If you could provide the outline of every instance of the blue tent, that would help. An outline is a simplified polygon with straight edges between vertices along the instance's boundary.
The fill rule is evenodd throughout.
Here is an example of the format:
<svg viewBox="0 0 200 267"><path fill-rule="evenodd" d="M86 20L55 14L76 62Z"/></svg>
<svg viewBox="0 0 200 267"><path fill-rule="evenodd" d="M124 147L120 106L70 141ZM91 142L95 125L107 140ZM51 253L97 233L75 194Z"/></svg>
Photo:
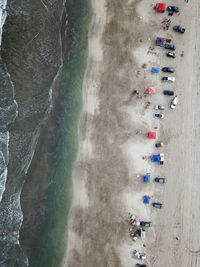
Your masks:
<svg viewBox="0 0 200 267"><path fill-rule="evenodd" d="M150 182L150 174L146 174L144 177L144 182L146 183Z"/></svg>
<svg viewBox="0 0 200 267"><path fill-rule="evenodd" d="M149 204L151 199L151 197L149 196L144 196L143 201L144 204Z"/></svg>
<svg viewBox="0 0 200 267"><path fill-rule="evenodd" d="M152 67L151 72L154 73L159 73L160 72L160 68L158 68Z"/></svg>
<svg viewBox="0 0 200 267"><path fill-rule="evenodd" d="M159 155L153 155L152 157L152 161L155 162L160 162L161 160L161 156Z"/></svg>

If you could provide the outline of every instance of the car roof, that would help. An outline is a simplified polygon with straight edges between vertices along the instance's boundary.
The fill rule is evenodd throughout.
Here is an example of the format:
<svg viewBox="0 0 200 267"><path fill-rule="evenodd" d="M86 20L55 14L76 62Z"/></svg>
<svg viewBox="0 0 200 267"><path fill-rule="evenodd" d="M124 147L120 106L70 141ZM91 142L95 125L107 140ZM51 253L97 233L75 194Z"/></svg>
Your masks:
<svg viewBox="0 0 200 267"><path fill-rule="evenodd" d="M179 99L176 95L173 100L172 99L173 103L178 103Z"/></svg>

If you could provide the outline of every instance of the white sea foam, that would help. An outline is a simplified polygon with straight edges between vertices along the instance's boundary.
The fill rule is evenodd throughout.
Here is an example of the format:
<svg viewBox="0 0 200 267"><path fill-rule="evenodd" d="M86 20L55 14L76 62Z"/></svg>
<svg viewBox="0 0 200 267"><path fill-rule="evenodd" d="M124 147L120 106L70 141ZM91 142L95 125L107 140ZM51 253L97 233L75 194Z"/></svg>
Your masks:
<svg viewBox="0 0 200 267"><path fill-rule="evenodd" d="M3 194L5 190L5 186L7 178L7 167L9 160L9 132L7 131L5 132L0 132L0 202L1 202ZM0 48L1 46L2 38L3 28L7 15L6 6L7 8L7 0L0 0ZM10 75L8 74L11 84L13 88L13 100L17 108L17 104L15 100L14 99L14 86L10 78ZM17 113L16 111L16 115L17 117Z"/></svg>
<svg viewBox="0 0 200 267"><path fill-rule="evenodd" d="M5 190L5 186L7 178L7 168L4 156L1 150L0 153L0 202L2 199L2 197Z"/></svg>
<svg viewBox="0 0 200 267"><path fill-rule="evenodd" d="M20 246L19 239L19 230L21 227L23 220L23 214L21 208L20 201L21 189L15 192L6 204L2 202L5 206L1 213L2 218L6 217L6 222L11 225L6 226L10 230L4 235L0 237L3 241L18 245ZM46 94L45 97L45 103L48 102L47 107L45 110L45 114L43 118L39 123L37 128L33 134L31 141L27 150L27 156L22 165L22 171L26 174L29 168L32 161L40 132L40 129L45 120L47 119L52 109L53 104L52 99L52 92L63 66L63 59L62 50L61 48L60 61L60 66L55 76L49 89L48 101L46 101ZM7 177L7 168L9 161L9 139L10 135L8 131L0 132L0 203L5 189ZM7 4L7 0L0 0L0 48L1 50L1 45L3 29L7 14L6 8ZM15 114L9 122L10 123L15 120L18 115L18 105L15 99L15 86L12 80L13 79L6 68L6 73L12 87L12 109L13 113L16 112ZM28 259L25 255L24 261L28 267ZM2 107L3 111L7 111L11 107ZM44 7L47 9L47 6L45 5L43 0L40 0ZM62 47L62 41L60 35L60 44ZM33 110L36 112L35 106L33 106ZM2 223L2 227L5 227L3 221ZM30 107L26 110L30 111Z"/></svg>
<svg viewBox="0 0 200 267"><path fill-rule="evenodd" d="M0 0L0 46L1 44L2 38L3 26L5 22L7 15L6 7L7 5L7 0Z"/></svg>

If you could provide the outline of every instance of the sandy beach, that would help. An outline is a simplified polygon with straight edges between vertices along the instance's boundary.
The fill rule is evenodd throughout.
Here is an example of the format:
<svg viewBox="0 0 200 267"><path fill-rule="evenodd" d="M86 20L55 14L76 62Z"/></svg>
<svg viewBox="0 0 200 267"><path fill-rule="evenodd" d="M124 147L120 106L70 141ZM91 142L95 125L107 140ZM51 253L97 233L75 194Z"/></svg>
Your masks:
<svg viewBox="0 0 200 267"><path fill-rule="evenodd" d="M199 103L200 81L198 73L200 69L200 30L199 26L200 16L200 8L198 1L190 0L188 3L182 0L168 2L181 8L180 14L175 14L171 17L166 14L156 14L153 7L157 1L139 0L128 1L122 0L92 0L93 16L88 37L89 52L87 68L84 81L83 94L84 106L80 123L80 136L79 151L73 174L74 197L69 219L67 250L63 263L63 267L131 267L139 261L131 256L134 249L147 254L146 264L150 267L178 266L183 267L200 267L200 235L198 228L200 217L199 205L200 201L200 184L199 180L200 170L199 160L200 156L200 107ZM153 227L147 229L146 239L133 242L130 237L127 219L129 212L139 216L143 221L153 221ZM161 47L155 47L155 39L156 35L172 39L172 43L176 45L176 59L167 58L164 53L169 52ZM164 31L161 26L161 22L165 17L170 18L172 26L180 24L186 28L185 34L179 34L174 32L171 27ZM153 177L166 177L168 181L165 185L153 183L143 184L142 176L149 171ZM170 110L169 106L171 97L162 95L162 90L174 90L180 99L176 110ZM151 74L151 67L166 67L176 67L176 71L173 75ZM165 147L155 150L155 140L147 140L147 132L153 130L157 132L158 140L164 140ZM151 162L148 157L158 151L165 153L165 164L161 166ZM154 209L151 205L145 206L142 201L145 194L152 196L152 201L164 203L164 209ZM164 112L165 118L160 120L153 117L154 112L153 107L158 104L164 105L168 108ZM177 81L173 84L161 83L161 76L175 76ZM148 86L155 86L157 93L152 96L144 96L144 92ZM132 94L133 90L139 90L139 98ZM151 106L145 108L149 101ZM136 134L139 129L141 134Z"/></svg>

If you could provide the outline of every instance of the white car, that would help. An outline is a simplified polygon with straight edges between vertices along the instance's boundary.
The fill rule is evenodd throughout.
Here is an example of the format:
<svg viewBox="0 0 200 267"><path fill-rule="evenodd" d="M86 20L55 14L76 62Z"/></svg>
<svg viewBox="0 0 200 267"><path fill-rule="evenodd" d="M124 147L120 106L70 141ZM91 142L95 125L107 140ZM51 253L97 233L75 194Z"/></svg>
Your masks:
<svg viewBox="0 0 200 267"><path fill-rule="evenodd" d="M171 109L175 109L178 102L179 102L179 99L176 95L172 100L170 106Z"/></svg>
<svg viewBox="0 0 200 267"><path fill-rule="evenodd" d="M161 157L160 164L163 165L164 163L164 153L160 153L160 159Z"/></svg>
<svg viewBox="0 0 200 267"><path fill-rule="evenodd" d="M156 110L164 110L165 108L165 106L163 105L155 105L154 108Z"/></svg>
<svg viewBox="0 0 200 267"><path fill-rule="evenodd" d="M173 82L175 82L175 77L162 77L162 81Z"/></svg>

